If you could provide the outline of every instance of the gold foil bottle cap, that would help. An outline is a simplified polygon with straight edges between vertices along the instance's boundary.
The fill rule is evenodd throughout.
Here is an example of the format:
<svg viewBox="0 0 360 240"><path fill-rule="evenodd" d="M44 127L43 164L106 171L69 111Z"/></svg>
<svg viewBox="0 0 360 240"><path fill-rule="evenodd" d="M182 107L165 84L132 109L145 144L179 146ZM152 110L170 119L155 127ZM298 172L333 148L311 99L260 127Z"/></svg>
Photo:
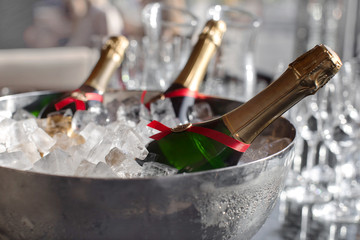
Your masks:
<svg viewBox="0 0 360 240"><path fill-rule="evenodd" d="M106 42L103 46L103 51L107 51L111 49L116 53L120 55L121 59L125 53L126 48L128 47L129 43L128 39L124 36L111 36Z"/></svg>
<svg viewBox="0 0 360 240"><path fill-rule="evenodd" d="M119 67L123 60L125 55L125 51L129 44L128 39L124 36L110 36L107 40L103 45L100 57L89 76L84 85L90 86L98 90L98 92L102 94L106 90L108 83L117 67Z"/></svg>
<svg viewBox="0 0 360 240"><path fill-rule="evenodd" d="M318 45L299 57L293 62L289 64L289 68L293 70L298 79L302 82L299 83L304 86L311 87L314 93L327 83L340 69L342 65L342 63L339 57L333 50L328 47L324 45Z"/></svg>
<svg viewBox="0 0 360 240"><path fill-rule="evenodd" d="M200 38L208 38L218 47L220 46L223 36L227 28L225 22L221 20L209 20L204 27L202 32L199 37Z"/></svg>

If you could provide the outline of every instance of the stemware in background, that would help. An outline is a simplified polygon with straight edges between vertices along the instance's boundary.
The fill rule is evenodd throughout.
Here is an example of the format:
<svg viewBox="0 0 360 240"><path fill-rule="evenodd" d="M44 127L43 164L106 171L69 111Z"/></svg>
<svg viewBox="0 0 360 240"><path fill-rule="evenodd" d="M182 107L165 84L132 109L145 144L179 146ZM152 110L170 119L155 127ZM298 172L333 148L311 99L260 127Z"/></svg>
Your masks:
<svg viewBox="0 0 360 240"><path fill-rule="evenodd" d="M142 41L144 56L144 64L141 87L150 90L165 90L182 68L188 58L192 48L192 39L198 25L198 18L186 9L171 6L163 3L156 2L147 4L142 11L142 19L145 35Z"/></svg>
<svg viewBox="0 0 360 240"><path fill-rule="evenodd" d="M358 149L360 120L359 115L359 109L356 108L356 91L359 86L359 81L355 74L355 66L350 62L345 62L343 67L337 76L325 87L319 93L319 102L320 118L322 128L320 131L325 143L336 158L335 174L336 180L335 185L331 189L333 193L333 201L323 204L314 204L312 211L315 220L330 223L330 237L336 232L337 224L358 224L360 220L360 213L356 206L356 200L359 196L360 191L359 184L354 177L355 174L350 174L356 172L355 163L359 159L352 159L354 152Z"/></svg>
<svg viewBox="0 0 360 240"><path fill-rule="evenodd" d="M209 66L206 80L203 91L207 94L219 96L241 101L248 101L256 92L256 72L254 62L254 47L256 34L257 30L260 25L260 21L258 17L249 11L236 7L221 5L216 5L209 8L207 18L217 20L222 19L227 25L227 30L225 34L221 45Z"/></svg>
<svg viewBox="0 0 360 240"><path fill-rule="evenodd" d="M317 95L313 95L301 102L290 111L289 116L293 122L298 132L297 141L305 144L305 149L302 144L297 147L301 147L298 152L301 164L300 162L290 173L289 180L285 189L283 192L283 201L281 205L283 208L290 204L294 203L301 208L300 216L301 215L299 238L301 240L308 239L309 229L311 217L311 206L316 203L328 202L331 198L331 194L326 188L327 183L328 183L333 175L332 169L323 161L317 163L318 147L321 142L318 132L319 125L318 114Z"/></svg>
<svg viewBox="0 0 360 240"><path fill-rule="evenodd" d="M301 176L295 186L288 186L289 193L292 192L293 197L299 199L302 203L306 202L310 204L320 202L326 202L330 200L331 196L325 187L333 181L334 172L332 168L331 169L326 161L317 161L318 152L318 148L322 141L318 131L321 128L319 118L319 107L317 102L318 94L309 97L293 108L290 112L290 117L294 123L298 131L300 139L298 140L304 142L305 146L302 150L301 154L302 162L298 168L294 175L300 174ZM298 190L304 193L303 194L299 194ZM300 166L304 164L304 168Z"/></svg>
<svg viewBox="0 0 360 240"><path fill-rule="evenodd" d="M129 39L129 45L126 51L125 56L123 63L120 68L121 74L120 72L121 81L124 85L124 89L131 90L137 90L146 88L145 82L142 81L143 77L144 61L144 51L142 41L138 39Z"/></svg>

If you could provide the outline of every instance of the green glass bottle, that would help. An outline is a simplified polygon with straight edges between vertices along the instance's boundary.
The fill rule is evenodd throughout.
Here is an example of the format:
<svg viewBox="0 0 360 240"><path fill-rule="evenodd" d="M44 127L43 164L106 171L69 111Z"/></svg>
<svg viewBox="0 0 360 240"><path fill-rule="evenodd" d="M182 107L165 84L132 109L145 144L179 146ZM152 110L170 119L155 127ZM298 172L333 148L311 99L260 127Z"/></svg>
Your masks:
<svg viewBox="0 0 360 240"><path fill-rule="evenodd" d="M246 144L250 144L265 128L286 111L306 96L314 94L336 74L342 65L341 61L335 52L323 45L318 45L295 60L280 77L261 92L247 102L230 112L218 118L204 122L193 124L185 124L171 130L171 133L158 140L151 142L148 146L148 151L159 155L158 161L167 164L176 168L181 172L192 172L225 167L237 164L241 157L242 153L234 150L217 141L200 134L190 131L190 128L199 127L218 131Z"/></svg>
<svg viewBox="0 0 360 240"><path fill-rule="evenodd" d="M46 118L49 113L58 111L64 109L71 109L73 113L78 110L85 110L103 100L102 96L107 88L108 84L116 69L119 67L123 60L125 51L129 44L127 38L123 36L113 36L108 39L102 48L100 57L86 81L77 89L73 91L65 93L59 98L50 103L42 109L39 115L40 118Z"/></svg>
<svg viewBox="0 0 360 240"><path fill-rule="evenodd" d="M190 107L194 105L197 93L206 73L208 65L210 61L217 49L221 44L223 35L226 30L226 24L222 21L209 20L206 24L199 36L197 43L194 46L186 64L173 83L163 93L156 96L150 100L147 104L149 104L159 99L170 98L174 109L175 115L177 116L181 123L188 123L188 112Z"/></svg>

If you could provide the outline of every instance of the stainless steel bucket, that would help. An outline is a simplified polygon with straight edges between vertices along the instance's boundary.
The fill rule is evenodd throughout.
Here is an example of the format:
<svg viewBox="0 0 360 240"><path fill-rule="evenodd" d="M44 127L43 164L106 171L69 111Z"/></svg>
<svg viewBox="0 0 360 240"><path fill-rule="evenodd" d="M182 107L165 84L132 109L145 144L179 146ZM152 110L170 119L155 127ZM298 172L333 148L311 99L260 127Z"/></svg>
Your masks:
<svg viewBox="0 0 360 240"><path fill-rule="evenodd" d="M260 228L272 210L281 190L294 153L294 142L292 141L287 147L273 155L244 165L209 171L165 177L130 179L105 179L70 177L59 176L29 172L0 167L0 239L47 239L122 239L137 240L144 239L155 240L164 239L169 240L182 239L250 239ZM0 98L0 109L14 109L19 107L39 105L44 98L55 97L56 93L42 92L33 92ZM294 139L296 130L287 119L280 118L267 128L263 134ZM208 100L216 111L226 111L236 107L239 103L224 99L210 98ZM115 98L123 98L140 92L116 92L106 93L105 100L109 101Z"/></svg>

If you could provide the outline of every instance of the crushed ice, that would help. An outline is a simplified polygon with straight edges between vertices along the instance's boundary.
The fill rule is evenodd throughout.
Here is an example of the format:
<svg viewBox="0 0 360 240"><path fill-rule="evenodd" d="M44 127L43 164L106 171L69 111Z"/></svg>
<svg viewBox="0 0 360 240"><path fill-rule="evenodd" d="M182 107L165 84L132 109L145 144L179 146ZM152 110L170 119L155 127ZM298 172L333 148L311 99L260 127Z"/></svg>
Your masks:
<svg viewBox="0 0 360 240"><path fill-rule="evenodd" d="M78 111L74 114L69 110L52 113L45 119L38 119L22 108L11 114L5 111L0 111L0 166L44 173L72 176L108 178L134 178L175 175L178 169L150 160L157 158L148 153L146 146L151 140L149 137L157 132L146 126L152 119L159 121L168 126L173 127L179 124L169 99L161 100L151 104L151 112L143 105L138 97L131 97L121 101L116 99L105 106L101 105L93 107L86 111ZM189 118L193 122L211 118L213 114L210 106L205 102L200 102L193 107L189 113ZM277 144L280 149L289 142L277 141L270 141L267 145L263 141L259 145L267 147L269 152L274 147L270 144ZM259 155L257 151L250 149L244 157L245 162L255 158L261 158L265 155Z"/></svg>

